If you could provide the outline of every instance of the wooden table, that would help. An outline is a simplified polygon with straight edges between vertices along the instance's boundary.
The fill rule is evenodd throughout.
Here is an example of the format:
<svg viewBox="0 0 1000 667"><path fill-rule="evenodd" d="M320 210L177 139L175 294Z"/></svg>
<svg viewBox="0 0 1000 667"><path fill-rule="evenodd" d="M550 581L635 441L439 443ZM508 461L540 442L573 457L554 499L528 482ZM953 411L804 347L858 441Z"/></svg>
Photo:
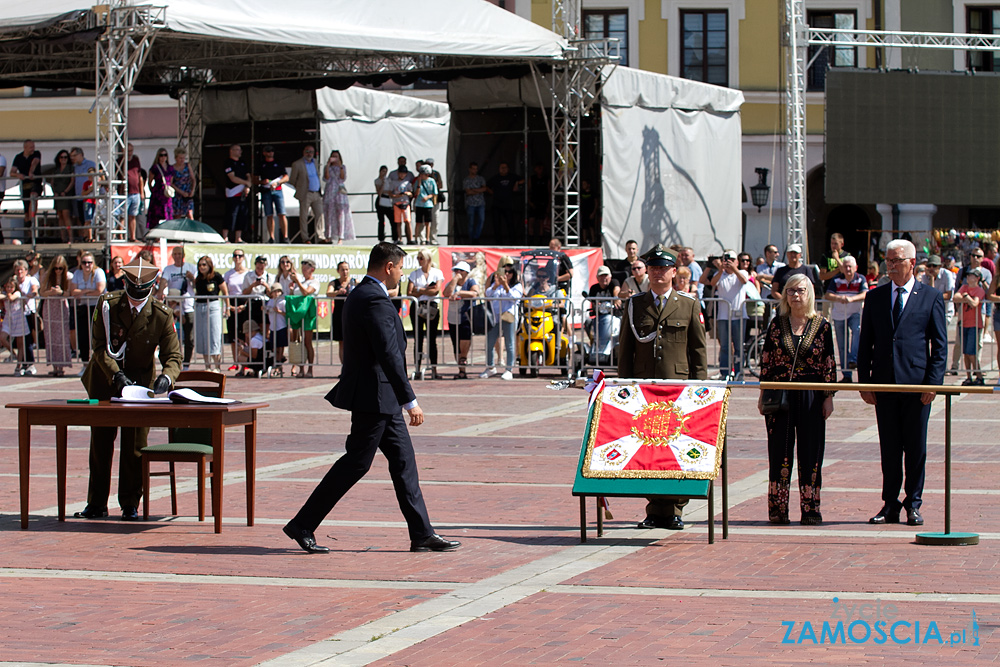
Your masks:
<svg viewBox="0 0 1000 667"><path fill-rule="evenodd" d="M64 400L54 400L7 404L7 408L18 410L21 529L28 529L31 427L37 425L56 426L56 457L58 485L58 519L65 522L67 437L67 429L70 425L106 427L182 427L212 429L213 469L218 478L213 486L212 503L215 531L221 533L222 521L225 428L244 426L246 464L247 526L254 526L256 430L257 411L269 406L265 403L240 403L211 405L115 403L104 401L97 404L69 404Z"/></svg>

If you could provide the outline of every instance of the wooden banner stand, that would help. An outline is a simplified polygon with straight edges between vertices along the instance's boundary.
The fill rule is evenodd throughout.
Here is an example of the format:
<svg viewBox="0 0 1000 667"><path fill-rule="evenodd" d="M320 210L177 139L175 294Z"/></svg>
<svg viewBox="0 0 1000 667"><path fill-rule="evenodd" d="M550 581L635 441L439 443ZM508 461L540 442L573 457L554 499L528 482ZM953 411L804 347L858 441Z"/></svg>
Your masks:
<svg viewBox="0 0 1000 667"><path fill-rule="evenodd" d="M629 479L585 478L582 473L591 426L592 405L588 417L572 495L580 498L580 516L581 544L587 541L586 499L591 496L596 497L597 525L597 537L603 537L603 497L642 497L662 495L701 499L708 499L708 544L715 544L715 530L714 480L688 479ZM728 540L727 442L724 440L721 463L722 503L722 538Z"/></svg>

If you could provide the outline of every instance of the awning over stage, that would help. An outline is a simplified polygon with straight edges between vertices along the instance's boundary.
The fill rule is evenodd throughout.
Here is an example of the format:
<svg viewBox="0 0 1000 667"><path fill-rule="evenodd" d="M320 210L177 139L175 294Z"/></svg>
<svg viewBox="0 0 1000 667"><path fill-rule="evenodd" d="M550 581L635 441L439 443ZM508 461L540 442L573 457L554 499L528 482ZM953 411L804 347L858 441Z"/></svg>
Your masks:
<svg viewBox="0 0 1000 667"><path fill-rule="evenodd" d="M483 0L423 0L417 5L408 0L380 0L371 3L354 0L290 0L280 3L252 2L248 0L165 0L146 4L166 7L164 28L160 30L136 88L140 90L164 90L184 84L184 77L199 70L209 70L213 83L220 85L272 85L320 87L339 79L343 88L358 80L375 80L419 72L425 78L448 79L459 74L524 66L528 61L561 59L567 43L556 34ZM86 0L51 0L35 4L14 0L0 0L0 85L19 85L32 82L90 87L94 85L93 44L101 29L87 29L86 17L93 4Z"/></svg>

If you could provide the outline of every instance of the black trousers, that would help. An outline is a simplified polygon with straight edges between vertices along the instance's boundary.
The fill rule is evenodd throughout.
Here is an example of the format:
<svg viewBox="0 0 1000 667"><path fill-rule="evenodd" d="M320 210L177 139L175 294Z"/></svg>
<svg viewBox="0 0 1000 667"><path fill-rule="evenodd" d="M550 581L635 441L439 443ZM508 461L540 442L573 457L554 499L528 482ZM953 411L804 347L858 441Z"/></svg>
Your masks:
<svg viewBox="0 0 1000 667"><path fill-rule="evenodd" d="M85 304L81 305L75 305L76 323L76 330L77 346L81 362L85 362L89 361L91 349L90 343L90 339L93 311L94 307Z"/></svg>
<svg viewBox="0 0 1000 667"><path fill-rule="evenodd" d="M798 475L801 511L803 515L820 513L821 471L825 447L825 421L822 414L822 407L825 397L822 392L806 391L791 391L789 395L790 410L765 417L768 442L769 476L768 497L769 519L789 519L791 469L794 463L796 444L798 452Z"/></svg>
<svg viewBox="0 0 1000 667"><path fill-rule="evenodd" d="M181 326L183 337L184 359L184 365L190 364L194 349L193 329L194 329L194 312L182 312L181 317Z"/></svg>
<svg viewBox="0 0 1000 667"><path fill-rule="evenodd" d="M440 308L434 309L434 316L430 318L430 325L428 328L428 319L423 317L419 317L417 312L418 308L414 307L410 311L411 325L415 335L415 344L419 350L423 351L424 340L429 336L428 357L431 366L436 366L438 362L438 352L437 341L439 330L440 312ZM420 371L420 364L419 360L415 371Z"/></svg>
<svg viewBox="0 0 1000 667"><path fill-rule="evenodd" d="M377 235L380 242L384 241L386 237L385 232L385 222L388 221L390 228L390 234L394 243L399 241L399 226L394 224L394 215L392 206L387 206L376 205L377 225Z"/></svg>
<svg viewBox="0 0 1000 667"><path fill-rule="evenodd" d="M927 428L931 404L925 405L920 401L919 394L895 394L879 393L877 397L876 414L879 433L883 485L882 498L885 505L892 509L920 509L925 475ZM901 504L898 497L902 487L906 493Z"/></svg>
<svg viewBox="0 0 1000 667"><path fill-rule="evenodd" d="M420 489L414 452L405 421L401 412L391 415L371 413L353 412L351 430L345 443L346 453L337 460L292 521L303 529L314 531L340 500L369 470L377 450L381 450L388 461L390 475L400 509L406 521L411 541L423 540L434 534Z"/></svg>
<svg viewBox="0 0 1000 667"><path fill-rule="evenodd" d="M120 507L138 507L142 491L141 449L147 445L148 428L121 428L118 497ZM90 467L90 475L88 489L88 504L96 508L103 508L107 507L110 490L114 444L119 429L115 427L92 427L89 459Z"/></svg>

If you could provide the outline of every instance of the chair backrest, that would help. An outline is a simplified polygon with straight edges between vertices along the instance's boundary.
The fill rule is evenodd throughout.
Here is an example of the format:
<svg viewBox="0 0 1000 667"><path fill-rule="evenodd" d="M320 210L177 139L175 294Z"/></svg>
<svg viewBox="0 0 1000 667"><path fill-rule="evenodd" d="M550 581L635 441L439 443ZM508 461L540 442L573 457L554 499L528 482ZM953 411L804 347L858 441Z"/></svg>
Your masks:
<svg viewBox="0 0 1000 667"><path fill-rule="evenodd" d="M196 371L189 370L179 373L174 389L187 388L192 389L204 395L223 399L227 375L212 371ZM210 445L212 441L212 429L194 428L177 428L168 430L168 442L186 442Z"/></svg>

